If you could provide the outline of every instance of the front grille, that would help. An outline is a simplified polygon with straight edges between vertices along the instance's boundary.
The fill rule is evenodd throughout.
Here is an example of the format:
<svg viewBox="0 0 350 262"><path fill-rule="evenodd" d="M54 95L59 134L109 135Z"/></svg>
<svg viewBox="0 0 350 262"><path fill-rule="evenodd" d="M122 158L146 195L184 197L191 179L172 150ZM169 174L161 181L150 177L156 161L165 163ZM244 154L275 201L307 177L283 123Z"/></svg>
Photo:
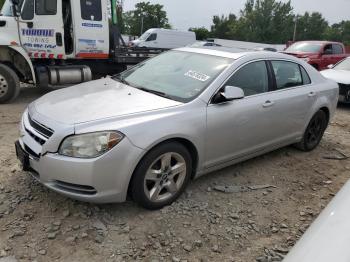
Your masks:
<svg viewBox="0 0 350 262"><path fill-rule="evenodd" d="M73 184L57 180L57 181L54 182L54 187L61 190L76 194L89 195L94 195L98 192L97 191L94 187L83 185Z"/></svg>
<svg viewBox="0 0 350 262"><path fill-rule="evenodd" d="M44 145L46 141L46 140L43 139L37 136L25 127L26 132L37 142L41 145Z"/></svg>
<svg viewBox="0 0 350 262"><path fill-rule="evenodd" d="M30 124L35 130L36 131L43 136L47 138L50 138L53 134L54 132L55 131L50 128L34 120L28 114L28 119Z"/></svg>

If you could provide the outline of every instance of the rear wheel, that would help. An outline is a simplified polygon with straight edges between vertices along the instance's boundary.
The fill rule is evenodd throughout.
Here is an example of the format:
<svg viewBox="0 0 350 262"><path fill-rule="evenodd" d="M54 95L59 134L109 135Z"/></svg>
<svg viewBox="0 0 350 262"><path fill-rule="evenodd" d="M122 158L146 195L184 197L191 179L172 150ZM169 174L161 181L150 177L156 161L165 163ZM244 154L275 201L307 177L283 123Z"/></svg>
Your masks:
<svg viewBox="0 0 350 262"><path fill-rule="evenodd" d="M302 141L297 144L296 143L296 147L303 151L307 151L306 152L314 150L319 144L323 136L328 124L328 121L327 116L325 112L321 110L319 110L313 117L310 122L304 134Z"/></svg>
<svg viewBox="0 0 350 262"><path fill-rule="evenodd" d="M141 206L148 209L158 209L170 204L178 198L184 190L189 180L192 170L192 164L191 157L187 149L182 144L172 142L170 143L162 144L149 152L141 161L135 171L131 187L132 198Z"/></svg>
<svg viewBox="0 0 350 262"><path fill-rule="evenodd" d="M20 89L20 84L19 79L15 72L9 67L3 64L0 64L0 103L4 103L9 102L13 100L18 96Z"/></svg>

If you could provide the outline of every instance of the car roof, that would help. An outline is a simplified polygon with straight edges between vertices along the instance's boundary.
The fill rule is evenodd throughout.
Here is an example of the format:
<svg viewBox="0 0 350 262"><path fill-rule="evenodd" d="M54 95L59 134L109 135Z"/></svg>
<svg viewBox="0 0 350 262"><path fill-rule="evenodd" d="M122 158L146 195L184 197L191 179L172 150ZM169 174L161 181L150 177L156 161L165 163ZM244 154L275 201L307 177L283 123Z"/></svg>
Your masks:
<svg viewBox="0 0 350 262"><path fill-rule="evenodd" d="M215 47L205 48L189 47L174 49L176 50L186 52L190 52L194 53L210 55L222 57L226 58L230 58L236 60L240 58L245 57L253 59L283 59L292 60L296 62L300 63L300 59L290 55L276 52L264 51L243 51L239 49L235 48L226 48L214 46Z"/></svg>
<svg viewBox="0 0 350 262"><path fill-rule="evenodd" d="M248 52L239 52L240 50L231 49L227 48L223 49L224 48L214 46L214 47L207 48L203 47L198 48L194 47L187 47L175 49L175 50L187 52L202 54L217 56L235 59L237 59L245 55Z"/></svg>
<svg viewBox="0 0 350 262"><path fill-rule="evenodd" d="M294 43L306 43L321 44L341 44L340 42L328 41L310 40L312 41L298 41Z"/></svg>

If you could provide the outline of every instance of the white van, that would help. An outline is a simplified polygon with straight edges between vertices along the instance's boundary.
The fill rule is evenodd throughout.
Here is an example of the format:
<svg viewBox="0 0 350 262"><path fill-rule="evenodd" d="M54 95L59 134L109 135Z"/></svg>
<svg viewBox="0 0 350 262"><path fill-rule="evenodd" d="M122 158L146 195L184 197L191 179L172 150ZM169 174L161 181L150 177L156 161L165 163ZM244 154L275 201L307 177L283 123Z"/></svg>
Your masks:
<svg viewBox="0 0 350 262"><path fill-rule="evenodd" d="M196 41L196 36L194 32L186 31L181 31L166 29L154 28L148 30L139 38L131 42L131 45L136 47L159 48L171 49L175 48L182 47L192 44Z"/></svg>

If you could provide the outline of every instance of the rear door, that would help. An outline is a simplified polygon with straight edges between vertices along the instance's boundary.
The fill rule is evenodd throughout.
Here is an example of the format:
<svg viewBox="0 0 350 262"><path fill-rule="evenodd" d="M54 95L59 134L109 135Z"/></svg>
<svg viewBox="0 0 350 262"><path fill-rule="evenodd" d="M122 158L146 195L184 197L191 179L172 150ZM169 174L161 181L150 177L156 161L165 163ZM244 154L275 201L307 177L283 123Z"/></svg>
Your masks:
<svg viewBox="0 0 350 262"><path fill-rule="evenodd" d="M294 139L298 139L303 134L305 125L309 112L316 100L318 92L316 87L312 85L310 78L304 68L300 65L291 61L279 60L270 61L270 63L275 79L274 91L270 95L271 100L274 104L275 110L279 113L274 115L275 119L275 126L271 127L271 128L275 129L275 143L293 142Z"/></svg>
<svg viewBox="0 0 350 262"><path fill-rule="evenodd" d="M31 57L36 58L64 58L63 23L61 5L61 0L25 0L22 6L20 29L20 35L23 46Z"/></svg>
<svg viewBox="0 0 350 262"><path fill-rule="evenodd" d="M75 57L77 58L104 59L109 57L109 38L110 40L107 6L107 1L97 0L72 0L71 2L73 13L73 23L75 50Z"/></svg>
<svg viewBox="0 0 350 262"><path fill-rule="evenodd" d="M334 65L340 61L345 57L344 55L345 51L342 45L338 44L334 44L332 45L333 47L333 57L332 64Z"/></svg>

